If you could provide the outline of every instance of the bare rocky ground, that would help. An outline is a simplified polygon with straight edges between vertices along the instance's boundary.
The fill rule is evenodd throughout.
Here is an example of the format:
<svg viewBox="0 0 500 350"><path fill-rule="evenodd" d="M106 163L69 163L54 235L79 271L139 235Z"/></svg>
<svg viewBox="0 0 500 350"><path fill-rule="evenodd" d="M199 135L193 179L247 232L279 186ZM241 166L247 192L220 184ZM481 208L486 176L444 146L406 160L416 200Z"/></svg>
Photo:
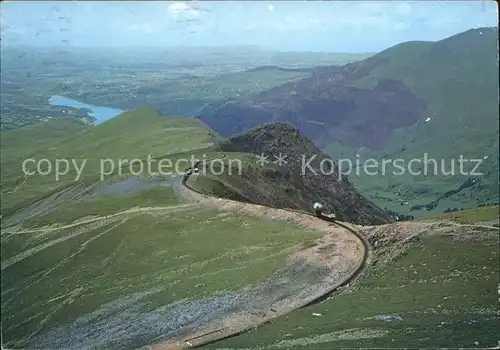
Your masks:
<svg viewBox="0 0 500 350"><path fill-rule="evenodd" d="M253 322L273 313L270 308L281 310L282 304L287 305L288 295L309 299L309 292L313 291L307 280L294 279L294 276L299 276L305 272L311 272L321 279L330 271L309 265L307 261L297 259L284 268L278 271L266 281L257 286L250 287L236 292L221 291L201 300L191 300L183 299L150 311L144 310L146 297L162 291L161 289L145 291L107 303L92 313L80 317L70 324L34 338L30 345L39 348L107 348L133 348L178 337L181 334L198 334L199 329L204 330L206 326L216 323L221 326L235 326L245 322Z"/></svg>

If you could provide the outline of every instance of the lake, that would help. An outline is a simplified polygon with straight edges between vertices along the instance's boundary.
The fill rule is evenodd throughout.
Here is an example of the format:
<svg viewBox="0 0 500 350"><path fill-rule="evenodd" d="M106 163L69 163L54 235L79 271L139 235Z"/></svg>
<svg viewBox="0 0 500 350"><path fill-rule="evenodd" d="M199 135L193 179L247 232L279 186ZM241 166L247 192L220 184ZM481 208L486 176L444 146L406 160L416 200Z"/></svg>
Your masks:
<svg viewBox="0 0 500 350"><path fill-rule="evenodd" d="M62 96L54 95L49 100L49 104L55 106L76 108L78 109L83 108L87 109L91 111L89 114L95 118L96 118L95 125L99 124L104 122L126 111L124 111L119 109L93 105L80 102L79 101Z"/></svg>

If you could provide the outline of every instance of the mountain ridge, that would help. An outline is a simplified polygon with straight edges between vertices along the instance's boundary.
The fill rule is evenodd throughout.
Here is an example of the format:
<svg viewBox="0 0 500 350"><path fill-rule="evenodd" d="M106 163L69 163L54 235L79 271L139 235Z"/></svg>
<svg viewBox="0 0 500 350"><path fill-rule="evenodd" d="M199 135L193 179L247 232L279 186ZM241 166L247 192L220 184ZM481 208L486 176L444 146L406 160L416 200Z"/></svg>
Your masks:
<svg viewBox="0 0 500 350"><path fill-rule="evenodd" d="M371 158L378 160L402 158L406 162L423 157L427 153L432 157L449 163L462 157L469 159L485 158L481 169L482 175L474 186L449 198L434 209L441 212L455 203L467 208L490 202L498 195L498 85L498 28L476 28L435 42L414 41L398 44L364 60L345 65L330 72L317 72L306 78L267 90L237 103L228 103L218 110L198 118L224 136L231 136L262 124L281 121L289 121L334 159L361 157L362 161ZM440 173L431 178L426 175L412 177L408 175L396 177L388 175L377 177L362 176L352 178L362 192L370 196L376 203L393 211L409 212L411 207L418 207L434 201L451 190L458 188L468 178L459 174L448 176Z"/></svg>
<svg viewBox="0 0 500 350"><path fill-rule="evenodd" d="M272 207L296 209L313 212L312 206L314 202L321 202L327 212L335 213L338 220L362 224L385 224L393 221L388 214L360 194L350 182L347 176L339 173L337 164L320 150L295 127L291 123L279 122L263 125L234 136L218 145L218 149L243 161L244 167L241 173L228 172L224 166L224 173L216 175L212 167L196 177L196 183L200 190L204 190L215 196Z"/></svg>

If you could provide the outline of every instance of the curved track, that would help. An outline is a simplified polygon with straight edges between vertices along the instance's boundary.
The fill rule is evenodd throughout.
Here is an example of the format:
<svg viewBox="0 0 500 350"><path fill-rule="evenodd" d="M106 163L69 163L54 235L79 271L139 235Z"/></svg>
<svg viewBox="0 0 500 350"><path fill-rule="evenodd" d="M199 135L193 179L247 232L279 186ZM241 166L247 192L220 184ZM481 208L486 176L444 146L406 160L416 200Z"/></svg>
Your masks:
<svg viewBox="0 0 500 350"><path fill-rule="evenodd" d="M305 211L293 209L281 209L289 212L321 219L335 225L342 227L351 233L361 242L363 249L363 256L361 262L354 272L348 276L340 283L334 286L327 292L294 309L300 309L320 302L326 299L341 287L347 285L357 277L365 268L368 263L370 254L370 247L368 242L365 237L349 224L337 221L333 218L322 215L316 215ZM178 343L174 344L157 344L152 347L156 349L185 348L183 347L195 348L239 335L255 328L257 326L254 324L237 331L231 332L227 332L227 328L207 332L192 338L185 338L182 344ZM193 172L192 168L187 168L182 179L182 186L195 193L203 196L207 195L190 185L188 181ZM271 322L275 318L261 322L258 326ZM218 159L225 158L227 154L221 153ZM197 169L201 161L193 165L193 169ZM259 205L258 203L254 203L248 202L249 205ZM214 159L206 159L205 164ZM201 339L205 337L209 339Z"/></svg>

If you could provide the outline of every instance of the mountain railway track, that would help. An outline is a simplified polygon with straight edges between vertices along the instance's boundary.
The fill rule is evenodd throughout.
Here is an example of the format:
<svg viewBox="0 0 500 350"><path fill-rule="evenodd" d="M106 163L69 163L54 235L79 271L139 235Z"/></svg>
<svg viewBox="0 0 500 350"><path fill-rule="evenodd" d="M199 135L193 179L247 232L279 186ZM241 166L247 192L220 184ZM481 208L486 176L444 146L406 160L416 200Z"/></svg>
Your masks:
<svg viewBox="0 0 500 350"><path fill-rule="evenodd" d="M370 247L368 242L363 235L350 225L342 222L336 221L334 217L330 217L325 215L316 215L312 213L295 209L281 209L287 212L303 215L325 221L333 225L341 227L348 231L360 241L363 250L361 262L353 272L326 292L319 295L297 307L292 310L288 310L280 313L272 308L271 311L276 314L257 324L251 324L238 330L231 327L222 327L188 338L184 338L181 342L171 343L164 343L153 345L152 348L159 349L198 348L215 342L234 337L271 322L277 318L295 310L303 308L324 301L340 288L350 283L362 273L368 264L370 256ZM198 169L201 160L193 165L193 168L186 169L182 181L182 185L190 191L202 196L209 196L195 188L188 183L190 176L193 175L194 169ZM227 157L226 153L221 153L218 159L222 159ZM250 202L246 203L240 202L244 204L261 206L259 204ZM208 159L203 161L205 164L215 159ZM210 197L226 200L228 199L212 196Z"/></svg>

